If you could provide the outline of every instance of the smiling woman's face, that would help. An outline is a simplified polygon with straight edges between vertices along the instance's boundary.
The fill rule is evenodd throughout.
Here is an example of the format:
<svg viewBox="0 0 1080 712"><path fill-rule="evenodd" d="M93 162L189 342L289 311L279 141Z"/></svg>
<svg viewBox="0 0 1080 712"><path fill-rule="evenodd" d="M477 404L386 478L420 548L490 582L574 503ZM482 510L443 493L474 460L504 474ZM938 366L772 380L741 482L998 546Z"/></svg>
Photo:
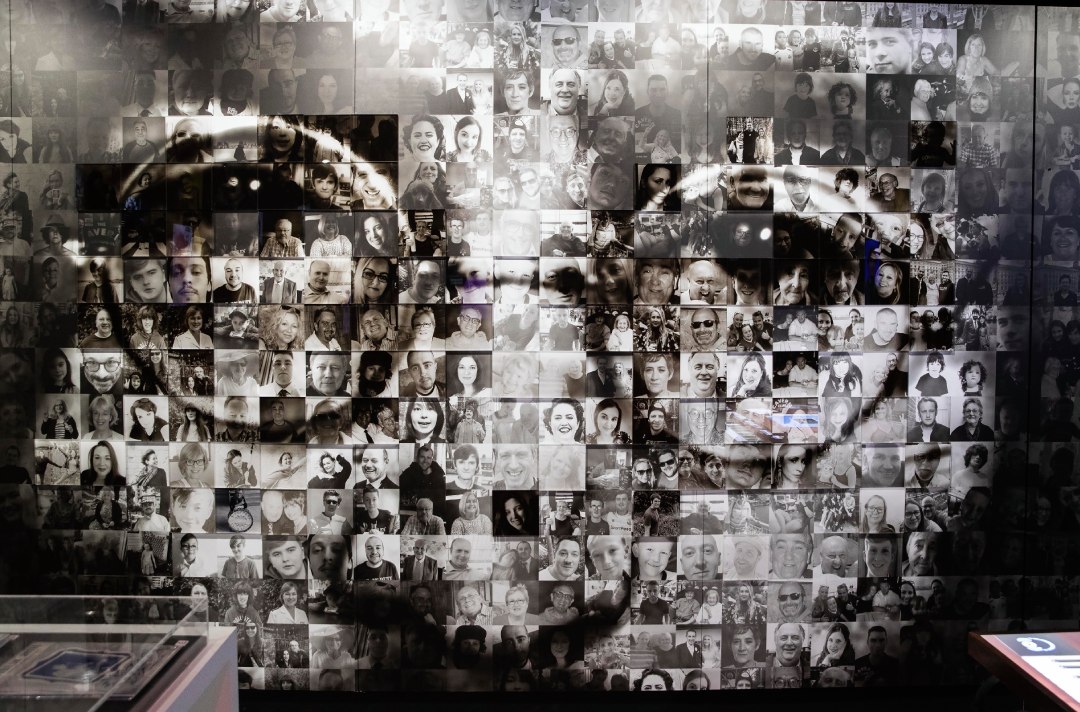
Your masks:
<svg viewBox="0 0 1080 712"><path fill-rule="evenodd" d="M409 138L409 149L416 158L424 160L434 160L435 152L438 147L438 138L435 127L430 121L418 121L412 128Z"/></svg>
<svg viewBox="0 0 1080 712"><path fill-rule="evenodd" d="M410 413L410 418L413 429L419 435L426 435L433 432L436 426L437 420L437 411L431 404L421 401L414 403Z"/></svg>

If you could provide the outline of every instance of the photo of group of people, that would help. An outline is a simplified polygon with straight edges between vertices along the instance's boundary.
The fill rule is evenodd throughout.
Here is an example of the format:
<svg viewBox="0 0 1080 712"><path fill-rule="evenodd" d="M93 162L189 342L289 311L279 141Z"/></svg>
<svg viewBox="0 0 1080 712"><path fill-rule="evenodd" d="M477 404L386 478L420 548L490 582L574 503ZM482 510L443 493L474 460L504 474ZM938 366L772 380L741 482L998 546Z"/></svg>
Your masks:
<svg viewBox="0 0 1080 712"><path fill-rule="evenodd" d="M238 630L241 686L279 690L622 691L915 686L975 682L983 674L967 656L967 633L1073 625L1080 614L1080 399L1080 13L1041 8L1037 53L1034 7L797 0L91 0L70 5L14 0L0 64L0 438L0 593L98 595L109 620L137 624L192 612ZM146 607L115 598L136 593L185 596L183 607Z"/></svg>

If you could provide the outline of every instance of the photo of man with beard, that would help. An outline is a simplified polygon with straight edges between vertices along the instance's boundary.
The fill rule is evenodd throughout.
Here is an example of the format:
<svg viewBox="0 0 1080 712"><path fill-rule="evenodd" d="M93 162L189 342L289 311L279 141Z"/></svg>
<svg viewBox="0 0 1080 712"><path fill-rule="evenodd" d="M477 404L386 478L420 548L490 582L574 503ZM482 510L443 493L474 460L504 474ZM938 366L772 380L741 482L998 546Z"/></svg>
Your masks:
<svg viewBox="0 0 1080 712"><path fill-rule="evenodd" d="M461 670L474 670L482 667L486 662L487 645L486 640L487 634L484 628L478 625L463 625L456 627L450 649L450 656L454 668Z"/></svg>
<svg viewBox="0 0 1080 712"><path fill-rule="evenodd" d="M362 398L382 398L393 397L394 394L390 386L392 375L392 357L390 353L385 351L364 351L359 356L359 364L356 370L358 381L353 395Z"/></svg>
<svg viewBox="0 0 1080 712"><path fill-rule="evenodd" d="M811 610L810 591L810 584L791 581L786 581L778 584L770 584L770 603L769 620L784 623L801 623L809 620Z"/></svg>

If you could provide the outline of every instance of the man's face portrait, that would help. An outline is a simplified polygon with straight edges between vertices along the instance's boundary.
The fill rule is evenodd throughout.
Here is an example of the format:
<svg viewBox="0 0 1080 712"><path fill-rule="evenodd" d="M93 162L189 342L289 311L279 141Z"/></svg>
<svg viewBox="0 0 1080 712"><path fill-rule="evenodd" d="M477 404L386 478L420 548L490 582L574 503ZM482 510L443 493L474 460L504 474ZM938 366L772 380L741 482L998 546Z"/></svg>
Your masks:
<svg viewBox="0 0 1080 712"><path fill-rule="evenodd" d="M451 546L450 559L453 564L456 568L463 569L468 566L471 556L471 544L468 540L459 538L454 540Z"/></svg>
<svg viewBox="0 0 1080 712"><path fill-rule="evenodd" d="M321 260L315 260L309 265L308 281L308 285L318 292L322 292L326 291L330 275L330 264Z"/></svg>
<svg viewBox="0 0 1080 712"><path fill-rule="evenodd" d="M922 481L927 482L931 480L937 471L941 455L939 446L928 443L922 443L914 446L913 460L916 473Z"/></svg>
<svg viewBox="0 0 1080 712"><path fill-rule="evenodd" d="M785 623L778 626L774 635L774 641L776 648L776 659L779 666L790 667L800 663L803 646L804 634L801 625L794 623Z"/></svg>
<svg viewBox="0 0 1080 712"><path fill-rule="evenodd" d="M908 565L915 575L933 575L936 563L936 558L938 551L938 537L922 532L914 532L909 538L906 549Z"/></svg>
<svg viewBox="0 0 1080 712"><path fill-rule="evenodd" d="M895 312L883 310L877 313L875 321L875 328L882 342L889 342L897 332L898 328L898 319Z"/></svg>
<svg viewBox="0 0 1080 712"><path fill-rule="evenodd" d="M921 424L928 427L935 423L937 415L937 406L935 402L930 400L919 402L918 409L919 419Z"/></svg>
<svg viewBox="0 0 1080 712"><path fill-rule="evenodd" d="M336 337L337 329L337 321L334 313L329 311L324 311L319 314L315 322L315 329L319 339L325 343L328 343Z"/></svg>
<svg viewBox="0 0 1080 712"><path fill-rule="evenodd" d="M528 660L531 640L527 629L523 626L505 626L501 632L503 652L511 662L518 666Z"/></svg>
<svg viewBox="0 0 1080 712"><path fill-rule="evenodd" d="M609 117L602 120L597 126L593 134L592 145L605 162L620 162L626 158L626 151L630 134L629 129L625 121L620 118Z"/></svg>
<svg viewBox="0 0 1080 712"><path fill-rule="evenodd" d="M552 568L555 574L561 578L568 579L575 576L581 560L581 548L578 540L569 538L561 540L555 549Z"/></svg>
<svg viewBox="0 0 1080 712"><path fill-rule="evenodd" d="M771 542L771 562L773 575L777 578L791 579L801 577L809 561L810 552L809 535L800 533L773 534Z"/></svg>
<svg viewBox="0 0 1080 712"><path fill-rule="evenodd" d="M866 48L869 71L878 74L904 74L909 71L912 53L911 40L906 30L895 28L866 28Z"/></svg>
<svg viewBox="0 0 1080 712"><path fill-rule="evenodd" d="M703 347L710 346L715 343L719 333L719 320L713 310L709 309L697 309L692 314L690 323L691 333L696 344Z"/></svg>
<svg viewBox="0 0 1080 712"><path fill-rule="evenodd" d="M387 464L386 460L387 456L385 451L374 449L369 447L360 455L360 468L362 473L369 482L376 482L384 476Z"/></svg>
<svg viewBox="0 0 1080 712"><path fill-rule="evenodd" d="M837 536L830 536L823 541L820 548L821 566L822 571L827 574L833 574L843 577L849 564L848 544L844 538Z"/></svg>
<svg viewBox="0 0 1080 712"><path fill-rule="evenodd" d="M808 175L802 174L798 172L790 170L786 170L783 177L783 182L785 190L793 205L800 206L804 205L810 197L810 193L812 182L812 178ZM799 132L798 145L802 145L802 139L805 135L805 127ZM794 125L790 130L792 134L797 133ZM793 142L797 139L793 136ZM803 124L799 122L800 127Z"/></svg>
<svg viewBox="0 0 1080 712"><path fill-rule="evenodd" d="M777 602L778 608L782 616L787 620L797 620L805 611L805 594L801 585L794 582L786 582L780 585L777 596Z"/></svg>
<svg viewBox="0 0 1080 712"><path fill-rule="evenodd" d="M93 388L99 393L107 393L116 385L123 372L122 366L123 362L121 352L112 350L95 350L84 357L83 368L84 373Z"/></svg>
<svg viewBox="0 0 1080 712"><path fill-rule="evenodd" d="M425 588L418 588L413 590L410 596L410 601L415 612L421 617L426 615L431 612L433 599L431 592Z"/></svg>
<svg viewBox="0 0 1080 712"><path fill-rule="evenodd" d="M683 575L689 580L709 580L717 578L721 559L721 551L713 535L704 534L690 537L680 537L679 545L680 559Z"/></svg>
<svg viewBox="0 0 1080 712"><path fill-rule="evenodd" d="M311 357L311 370L312 384L322 395L334 395L342 388L347 371L347 366L345 362L345 357L337 354L317 354Z"/></svg>
<svg viewBox="0 0 1080 712"><path fill-rule="evenodd" d="M652 433L657 434L664 430L666 426L666 418L664 413L662 410L654 409L649 411L648 418L649 425Z"/></svg>
<svg viewBox="0 0 1080 712"><path fill-rule="evenodd" d="M312 536L309 545L309 558L311 571L314 578L322 580L332 580L341 578L348 558L346 544L344 538L339 535L318 534Z"/></svg>
<svg viewBox="0 0 1080 712"><path fill-rule="evenodd" d="M870 655L875 656L882 654L885 650L887 639L887 633L880 631L875 631L868 634L867 644Z"/></svg>
<svg viewBox="0 0 1080 712"><path fill-rule="evenodd" d="M892 135L890 131L882 126L873 130L871 137L871 151L875 159L879 161L887 161L891 159L892 155ZM887 199L887 196L882 196Z"/></svg>
<svg viewBox="0 0 1080 712"><path fill-rule="evenodd" d="M549 80L549 86L551 94L551 105L557 115L573 116L577 110L581 87L578 71L571 69L556 69L551 74ZM565 26L556 27L555 33L556 37L562 32L568 32L572 40L576 34L573 29ZM556 55L567 51L564 46L555 48ZM554 123L549 121L549 128L554 127ZM576 128L576 121L571 122Z"/></svg>
<svg viewBox="0 0 1080 712"><path fill-rule="evenodd" d="M664 106L667 102L669 91L669 87L667 79L659 78L652 78L648 83L647 90L650 102L659 106Z"/></svg>
<svg viewBox="0 0 1080 712"><path fill-rule="evenodd" d="M659 580L666 570L673 552L674 544L666 541L643 541L632 544L633 555L637 558L640 578L647 580Z"/></svg>
<svg viewBox="0 0 1080 712"><path fill-rule="evenodd" d="M743 208L750 209L759 209L764 205L770 194L768 175L766 169L754 167L744 167L735 174L734 178L736 199Z"/></svg>
<svg viewBox="0 0 1080 712"><path fill-rule="evenodd" d="M572 156L577 146L579 132L576 117L572 116L557 115L549 117L548 122L549 139L555 159L559 162L568 162ZM561 93L553 94L553 104L560 102L570 93L568 89L563 88ZM574 106L569 110L573 111L576 107L576 95L575 93ZM557 88L552 91L559 91Z"/></svg>
<svg viewBox="0 0 1080 712"><path fill-rule="evenodd" d="M537 195L540 189L539 180L535 172L531 170L524 170L519 173L519 180L524 194L533 197Z"/></svg>
<svg viewBox="0 0 1080 712"><path fill-rule="evenodd" d="M753 28L749 28L742 31L740 38L739 49L743 55L747 63L752 63L756 61L761 54L763 49L763 36L759 30Z"/></svg>
<svg viewBox="0 0 1080 712"><path fill-rule="evenodd" d="M462 614L471 619L475 617L481 611L483 604L483 599L480 593L474 587L468 586L461 589L457 595L457 601L459 610Z"/></svg>
<svg viewBox="0 0 1080 712"><path fill-rule="evenodd" d="M420 298L424 301L430 300L437 293L440 288L442 279L442 272L437 263L428 260L420 263L417 267L413 287Z"/></svg>
<svg viewBox="0 0 1080 712"><path fill-rule="evenodd" d="M537 465L535 456L530 447L526 445L508 445L499 447L496 454L495 473L496 478L501 478L507 489L518 489L531 486L535 479Z"/></svg>
<svg viewBox="0 0 1080 712"><path fill-rule="evenodd" d="M434 354L430 352L411 352L408 357L408 370L419 391L427 393L435 386L437 369Z"/></svg>
<svg viewBox="0 0 1080 712"><path fill-rule="evenodd" d="M903 467L903 458L901 450L895 447L883 447L879 446L872 449L869 456L869 473L871 479L882 485L888 485L894 483L901 474Z"/></svg>
<svg viewBox="0 0 1080 712"><path fill-rule="evenodd" d="M754 446L742 445L734 445L729 447L724 465L729 487L741 489L752 489L759 486L764 475L767 462L765 455Z"/></svg>

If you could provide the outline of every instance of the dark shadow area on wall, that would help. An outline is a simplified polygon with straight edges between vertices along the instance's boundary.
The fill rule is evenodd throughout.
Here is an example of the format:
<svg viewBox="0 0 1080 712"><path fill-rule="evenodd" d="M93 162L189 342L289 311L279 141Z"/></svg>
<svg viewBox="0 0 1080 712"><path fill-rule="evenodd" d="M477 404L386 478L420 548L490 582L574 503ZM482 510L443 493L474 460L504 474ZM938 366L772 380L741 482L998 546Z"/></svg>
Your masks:
<svg viewBox="0 0 1080 712"><path fill-rule="evenodd" d="M917 689L908 688L889 692L865 689L849 690L714 692L704 695L686 692L669 693L665 699L685 712L703 712L721 707L733 710L758 710L762 712L781 712L795 705L819 709L830 709L837 706L866 704L873 706L876 712L907 712L920 706L955 709L959 712L1019 712L1024 708L1023 701L999 684L988 683L980 687ZM597 704L616 709L637 712L655 709L655 703L632 693L609 693L600 698L577 695L538 693L522 696L487 693L474 693L458 698L443 696L436 697L417 693L409 695L409 704L436 705L447 712L475 710L477 705L511 705L516 712L541 712L556 707L572 712L597 708ZM285 712L295 707L295 698L289 693L253 691L241 694L240 712ZM343 693L309 693L311 704L330 710L347 708L356 703L354 695ZM364 696L365 703L378 706L401 704L401 694L372 693Z"/></svg>

